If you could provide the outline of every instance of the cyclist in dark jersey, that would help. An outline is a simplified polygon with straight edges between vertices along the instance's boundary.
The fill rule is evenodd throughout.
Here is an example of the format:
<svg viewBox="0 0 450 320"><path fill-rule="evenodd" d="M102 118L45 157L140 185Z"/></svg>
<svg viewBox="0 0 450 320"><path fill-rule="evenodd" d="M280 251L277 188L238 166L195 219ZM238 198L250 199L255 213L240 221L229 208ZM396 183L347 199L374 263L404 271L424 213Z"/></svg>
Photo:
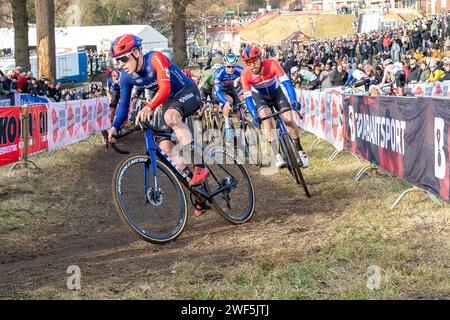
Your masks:
<svg viewBox="0 0 450 320"><path fill-rule="evenodd" d="M143 121L150 122L153 112L157 107L162 106L164 121L173 132L180 143L184 155L193 155L193 159L202 159L193 144L192 134L183 120L195 113L200 108L200 94L196 85L168 58L158 51L151 51L144 55L141 49L143 40L129 33L118 38L112 43L110 55L119 63L121 69L120 82L121 91L119 104L114 121L108 135L109 142L115 142L114 136L122 124L127 118L133 86L143 86L155 92L154 96L138 114L136 118L136 123ZM161 149L172 157L179 167L192 177L190 182L191 186L196 186L205 182L209 174L208 169L202 165L194 163L194 172L192 173L184 160L180 155L173 152L174 144L167 140L160 143Z"/></svg>

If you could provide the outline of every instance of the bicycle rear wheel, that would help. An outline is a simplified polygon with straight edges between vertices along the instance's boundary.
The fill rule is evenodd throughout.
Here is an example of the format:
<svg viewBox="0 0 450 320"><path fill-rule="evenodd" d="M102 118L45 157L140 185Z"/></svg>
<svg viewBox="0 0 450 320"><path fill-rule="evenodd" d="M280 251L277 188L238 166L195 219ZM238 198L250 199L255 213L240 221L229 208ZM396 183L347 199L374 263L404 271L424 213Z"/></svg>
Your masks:
<svg viewBox="0 0 450 320"><path fill-rule="evenodd" d="M286 134L280 138L280 144L282 148L282 151L286 159L288 169L297 185L298 184L302 186L307 197L310 198L311 196L303 176L300 166L301 160L297 150L290 136Z"/></svg>
<svg viewBox="0 0 450 320"><path fill-rule="evenodd" d="M185 194L181 184L176 177L165 164L157 160L157 174L158 188L155 190L150 162L150 158L146 155L134 155L123 160L116 169L113 177L112 190L114 204L121 219L140 237L146 241L153 243L160 244L166 243L176 239L182 232L186 224L188 215ZM146 186L145 176L147 172L148 189Z"/></svg>
<svg viewBox="0 0 450 320"><path fill-rule="evenodd" d="M205 185L208 191L211 195L210 203L223 217L232 223L237 224L241 224L247 222L252 218L255 208L255 196L253 184L245 167L237 157L234 152L226 148L220 147L214 147L209 152L207 157L205 158L210 174Z"/></svg>

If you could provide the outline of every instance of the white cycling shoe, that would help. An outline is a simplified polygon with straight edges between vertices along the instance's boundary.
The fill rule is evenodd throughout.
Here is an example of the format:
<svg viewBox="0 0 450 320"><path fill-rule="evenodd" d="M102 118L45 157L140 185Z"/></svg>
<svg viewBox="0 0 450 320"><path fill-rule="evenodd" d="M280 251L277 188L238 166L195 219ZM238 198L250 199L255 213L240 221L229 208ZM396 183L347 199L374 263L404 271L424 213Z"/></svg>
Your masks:
<svg viewBox="0 0 450 320"><path fill-rule="evenodd" d="M281 168L286 166L286 162L284 158L281 154L277 154L275 157L275 165L277 168Z"/></svg>
<svg viewBox="0 0 450 320"><path fill-rule="evenodd" d="M300 161L301 159L302 164L302 168L305 169L309 167L309 159L307 155L304 151L299 151Z"/></svg>

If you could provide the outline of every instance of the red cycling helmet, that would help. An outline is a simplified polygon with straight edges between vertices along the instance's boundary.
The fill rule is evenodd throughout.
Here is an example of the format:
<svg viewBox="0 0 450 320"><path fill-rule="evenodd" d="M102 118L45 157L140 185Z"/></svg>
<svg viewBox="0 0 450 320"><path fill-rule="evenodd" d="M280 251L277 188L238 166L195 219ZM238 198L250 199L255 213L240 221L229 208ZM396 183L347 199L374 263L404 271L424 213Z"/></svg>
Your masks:
<svg viewBox="0 0 450 320"><path fill-rule="evenodd" d="M110 54L112 58L115 58L130 52L134 49L136 48L140 48L142 45L142 39L138 37L131 34L126 34L119 37L112 42L110 50Z"/></svg>
<svg viewBox="0 0 450 320"><path fill-rule="evenodd" d="M261 57L262 53L261 49L257 46L255 45L251 45L244 48L244 50L242 52L242 58L245 62L246 61Z"/></svg>
<svg viewBox="0 0 450 320"><path fill-rule="evenodd" d="M192 72L188 69L183 69L182 72L190 79L192 79Z"/></svg>

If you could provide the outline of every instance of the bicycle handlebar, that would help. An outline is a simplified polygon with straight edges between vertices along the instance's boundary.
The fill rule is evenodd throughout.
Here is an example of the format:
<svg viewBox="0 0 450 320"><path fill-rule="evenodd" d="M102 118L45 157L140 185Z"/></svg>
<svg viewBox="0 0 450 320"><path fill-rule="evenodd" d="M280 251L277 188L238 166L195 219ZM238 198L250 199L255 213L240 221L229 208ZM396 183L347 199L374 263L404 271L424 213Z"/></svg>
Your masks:
<svg viewBox="0 0 450 320"><path fill-rule="evenodd" d="M128 131L125 134L119 135L114 136L115 139L118 140L125 137L133 132L143 130L143 131L150 130L155 130L153 126L146 122L143 122L133 127ZM129 154L131 153L127 150L123 150L118 147L115 143L109 143L108 140L108 130L104 130L101 132L105 140L106 144L106 149L108 149L108 145L110 144L114 151L115 151L120 154Z"/></svg>
<svg viewBox="0 0 450 320"><path fill-rule="evenodd" d="M279 111L263 118L261 118L261 122L266 121L264 120L268 120L277 116L285 113L289 111L293 111L291 109L287 109L283 111Z"/></svg>

